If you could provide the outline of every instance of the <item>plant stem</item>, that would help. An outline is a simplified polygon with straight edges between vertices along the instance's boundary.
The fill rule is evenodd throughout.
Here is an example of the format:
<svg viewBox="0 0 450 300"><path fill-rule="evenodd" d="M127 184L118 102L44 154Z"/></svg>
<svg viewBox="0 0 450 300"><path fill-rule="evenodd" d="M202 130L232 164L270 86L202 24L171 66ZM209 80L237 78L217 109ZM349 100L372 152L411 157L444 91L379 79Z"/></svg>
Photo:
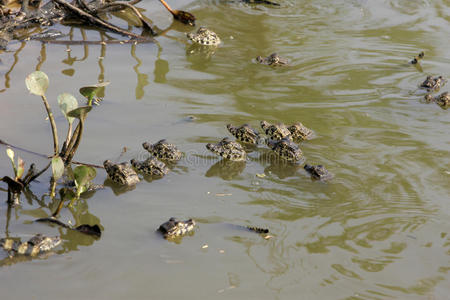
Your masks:
<svg viewBox="0 0 450 300"><path fill-rule="evenodd" d="M64 157L63 159L66 165L68 164L67 161L69 155L71 151L74 146L75 142L78 137L80 130L80 120L77 126L74 131L73 135L71 136L70 141L66 144L66 148L64 153L63 156Z"/></svg>
<svg viewBox="0 0 450 300"><path fill-rule="evenodd" d="M58 215L63 206L64 203L64 199L65 198L61 197L60 202L57 208L53 214L52 213L52 217L56 218Z"/></svg>
<svg viewBox="0 0 450 300"><path fill-rule="evenodd" d="M67 136L66 139L66 144L67 146L71 138L72 132L72 123L69 123Z"/></svg>
<svg viewBox="0 0 450 300"><path fill-rule="evenodd" d="M57 182L52 175L50 182L50 196L52 200L55 197L56 187Z"/></svg>
<svg viewBox="0 0 450 300"><path fill-rule="evenodd" d="M74 145L72 149L68 152L67 161L66 159L66 164L70 164L71 161L75 153L76 152L81 140L82 134L84 127L84 120L80 119L77 128L79 127L79 131Z"/></svg>
<svg viewBox="0 0 450 300"><path fill-rule="evenodd" d="M36 174L26 180L28 181L24 183L26 184L24 185L27 185L38 177L46 171L51 165L51 160L46 167Z"/></svg>
<svg viewBox="0 0 450 300"><path fill-rule="evenodd" d="M25 186L27 185L27 181L35 174L36 170L35 164L33 163L32 163L29 168L26 175L21 179L21 182L24 183L24 187Z"/></svg>
<svg viewBox="0 0 450 300"><path fill-rule="evenodd" d="M44 103L50 122L52 130L53 137L54 143L54 155L57 155L58 153L59 146L58 145L58 140L56 124L54 119L53 114L46 98L45 95L42 95L41 97Z"/></svg>
<svg viewBox="0 0 450 300"><path fill-rule="evenodd" d="M86 163L75 161L72 160L71 163L76 165L80 165L87 166L100 169L104 169L104 166L102 166L94 164Z"/></svg>
<svg viewBox="0 0 450 300"><path fill-rule="evenodd" d="M69 122L68 130L65 142L63 144L60 154L61 157L64 158L69 142L72 136L72 123Z"/></svg>
<svg viewBox="0 0 450 300"><path fill-rule="evenodd" d="M174 15L175 14L173 9L163 0L160 0L160 1L170 13Z"/></svg>

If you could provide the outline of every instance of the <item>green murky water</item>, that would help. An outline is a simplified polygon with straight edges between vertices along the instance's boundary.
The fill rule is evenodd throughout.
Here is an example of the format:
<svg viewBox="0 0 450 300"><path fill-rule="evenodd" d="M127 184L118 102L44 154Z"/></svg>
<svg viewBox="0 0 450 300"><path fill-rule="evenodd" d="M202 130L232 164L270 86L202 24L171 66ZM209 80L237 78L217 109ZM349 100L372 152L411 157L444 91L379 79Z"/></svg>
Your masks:
<svg viewBox="0 0 450 300"><path fill-rule="evenodd" d="M430 1L281 1L282 7L253 6L215 1L180 1L172 6L191 11L201 24L217 32L224 42L211 56L197 53L186 44L184 33L192 29L176 24L157 40L159 44L70 46L42 45L38 42L14 43L0 57L1 88L0 139L44 154L52 151L51 133L40 99L25 92L24 77L38 67L50 76L48 96L55 110L61 134L66 130L64 118L56 107L56 96L64 91L78 95L78 87L102 80L111 81L102 104L91 112L87 121L87 130L75 160L100 164L105 159L117 160L124 146L129 149L119 160L143 157L142 142L166 138L179 146L186 155L162 180L145 181L126 193L110 187L85 196L73 209L63 209L60 220L100 225L105 229L99 241L74 232L31 222L36 218L47 216L56 206L47 195L49 173L31 185L32 195L22 195L21 206L8 211L5 192L1 192L0 229L11 236L26 238L38 232L50 235L62 235L63 243L52 256L1 267L0 273L1 298L70 299L223 299L446 299L450 290L450 158L449 113L435 105L420 102L424 92L417 88L427 75L450 77L450 3L444 0ZM300 145L309 163L324 164L336 177L329 183L315 182L299 167L284 167L268 158L268 149L262 147L251 152L245 166L224 167L205 148L206 142L214 142L229 135L224 125L249 123L256 128L261 120L290 123L300 121L315 131L315 138ZM193 236L185 237L180 244L166 242L154 230L171 216L198 219L199 226ZM160 29L170 26L171 18L158 2L139 4ZM275 51L290 60L291 67L275 69L252 62L257 55L266 56ZM223 223L268 227L274 237L267 240L256 234L238 230ZM10 164L1 146L0 175L11 175ZM44 166L46 161L30 154L18 152L26 161ZM426 57L418 68L407 62L422 50ZM103 183L107 175L100 170L95 182ZM89 39L99 39L98 33L87 32ZM79 29L73 29L74 39L81 37Z"/></svg>

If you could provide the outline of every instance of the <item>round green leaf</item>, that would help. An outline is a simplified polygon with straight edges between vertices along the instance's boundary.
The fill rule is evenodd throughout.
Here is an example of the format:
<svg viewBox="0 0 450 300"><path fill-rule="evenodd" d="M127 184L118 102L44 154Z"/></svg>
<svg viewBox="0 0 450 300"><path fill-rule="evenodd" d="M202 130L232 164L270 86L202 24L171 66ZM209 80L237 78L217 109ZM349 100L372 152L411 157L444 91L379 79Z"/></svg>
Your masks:
<svg viewBox="0 0 450 300"><path fill-rule="evenodd" d="M31 93L40 96L44 96L47 89L49 85L49 81L48 77L44 72L40 71L35 71L27 76L25 82L27 87L30 92Z"/></svg>
<svg viewBox="0 0 450 300"><path fill-rule="evenodd" d="M64 163L62 159L58 156L57 156L52 159L52 169L53 177L56 181L57 180L63 175L64 171Z"/></svg>
<svg viewBox="0 0 450 300"><path fill-rule="evenodd" d="M76 197L75 192L68 188L61 188L59 191L60 196L62 201L75 199Z"/></svg>
<svg viewBox="0 0 450 300"><path fill-rule="evenodd" d="M92 109L92 106L82 106L68 112L67 115L67 116L77 118L84 121L88 112Z"/></svg>
<svg viewBox="0 0 450 300"><path fill-rule="evenodd" d="M73 174L74 172L74 178L76 185L78 189L88 189L86 188L90 181L96 177L96 171L94 168L86 166L78 166L74 169Z"/></svg>
<svg viewBox="0 0 450 300"><path fill-rule="evenodd" d="M95 97L98 92L99 91L108 85L109 85L110 82L103 82L101 83L100 83L83 87L82 86L79 90L80 94L81 94L85 97L90 101Z"/></svg>
<svg viewBox="0 0 450 300"><path fill-rule="evenodd" d="M62 112L70 124L72 124L74 120L74 118L67 115L67 113L77 108L78 108L78 103L75 97L72 95L68 93L63 93L58 96L57 99L59 106Z"/></svg>

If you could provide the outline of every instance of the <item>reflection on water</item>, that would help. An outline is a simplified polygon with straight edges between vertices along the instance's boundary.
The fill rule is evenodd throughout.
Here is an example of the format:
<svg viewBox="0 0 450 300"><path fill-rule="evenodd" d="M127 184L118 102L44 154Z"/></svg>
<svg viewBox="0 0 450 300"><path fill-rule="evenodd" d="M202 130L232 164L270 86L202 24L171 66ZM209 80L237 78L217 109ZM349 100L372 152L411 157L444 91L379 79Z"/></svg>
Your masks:
<svg viewBox="0 0 450 300"><path fill-rule="evenodd" d="M107 187L111 188L115 195L120 195L130 191L134 190L136 186L134 185L129 186L125 185L119 185L112 181L111 179L107 178L106 178L103 184L106 188Z"/></svg>
<svg viewBox="0 0 450 300"><path fill-rule="evenodd" d="M102 299L141 298L151 290L153 298L295 299L301 294L303 299L446 299L449 292L450 216L449 196L450 148L448 111L421 102L424 93L417 88L427 75L450 77L450 57L445 42L450 34L447 1L342 1L280 1L280 8L221 1L200 1L187 8L204 25L217 33L224 43L211 53L196 52L186 43L185 32L191 30L175 23L153 44L57 45L32 42L11 44L11 50L2 54L3 98L0 122L1 137L42 149L40 142L47 138L46 123L33 114L34 107L21 91L24 77L33 68L52 70L64 78L51 77L52 84L68 90L81 86L87 77L111 81L105 99L89 120L90 129L80 151L83 161L99 163L125 145L129 149L122 160L135 159L143 141L165 138L174 142L187 155L163 179L143 181L132 190L123 190L105 180L107 188L80 202L76 212L66 209L61 218L77 223L104 224L107 233L98 241L71 230L40 225L50 235L62 235L64 260L48 259L49 263L16 266L0 280L6 285L33 273L33 266L51 277L50 264L63 271L74 286L65 288L78 296ZM315 138L299 144L308 164L323 164L335 177L328 182L313 181L300 164L284 164L265 145L249 151L247 162L235 163L205 157L205 143L228 135L225 124L258 124L262 119L290 124L299 120L315 131ZM17 238L30 233L30 220L50 215L58 204L49 200L39 183L31 188L38 197L24 196L22 206L11 211L10 221L0 218L8 233ZM152 232L170 216L200 220L196 234L184 238L180 244L169 243ZM207 217L212 220L236 224L253 224L270 229L271 239L235 231L201 221ZM254 57L274 52L289 59L290 67L274 68L254 63ZM43 279L37 288L44 295L52 283ZM426 56L416 65L408 64L422 49ZM2 171L10 166L4 155L0 155ZM98 39L99 34L86 31L88 40ZM108 295L98 295L98 286L112 292ZM75 28L72 39L79 40L82 32ZM10 116L23 112L20 122ZM93 258L100 268L91 267ZM14 137L14 129L24 136ZM54 287L53 292L62 292L62 288ZM157 24L171 21L160 18ZM107 174L99 173L102 182Z"/></svg>
<svg viewBox="0 0 450 300"><path fill-rule="evenodd" d="M88 40L84 29L80 29L80 34L82 38L82 41L74 41L74 28L71 28L68 35L69 37L66 48L67 57L60 62L71 67L61 70L61 74L72 77L76 74L76 63L81 63L87 60L89 56L89 45L93 42ZM130 55L136 60L137 64L132 67L137 76L136 95L136 99L141 99L144 94L144 87L148 85L148 75L138 71L142 63L141 59L136 54L136 44L132 43L130 46ZM106 40L107 34L99 32L100 38L98 42L98 46L90 46L93 47L100 48L99 54L97 58L98 72L98 82L100 83L104 81L105 75L105 68L103 62L106 57L107 44ZM10 87L10 76L19 60L19 54L25 47L27 43L23 41L17 50L12 51L13 53L14 61L4 76L5 80L5 88L0 91L3 92ZM41 70L47 59L47 42L41 42L41 47L40 54L37 58L38 62L34 70ZM168 73L168 66L161 65L161 61L158 69L155 62L155 82L160 82L160 78L164 78L164 72ZM73 56L71 44L79 44L76 48L82 47L83 51L83 56L80 58ZM162 50L159 45L159 56ZM57 40L63 44L67 41L64 41Z"/></svg>
<svg viewBox="0 0 450 300"><path fill-rule="evenodd" d="M50 223L49 225L57 230L51 234L46 236L58 236L62 241L62 243L49 251L40 252L37 256L22 255L14 252L7 254L4 250L0 257L0 266L8 266L20 262L29 261L35 259L46 259L55 254L61 255L74 250L79 250L79 246L91 246L99 237L79 232L70 228L75 228L81 225L100 225L101 230L105 229L100 224L100 219L96 216L90 213L88 209L87 198L82 198L75 202L71 202L68 207L68 211L71 216L70 225L62 226ZM16 205L12 203L8 203L6 214L6 218L4 234L4 238L8 238L13 239L19 242L25 242L28 238L22 238L15 233L10 231L10 223L18 221L23 218L31 217L36 220L43 217L47 217L47 210L51 214L59 210L58 207L65 199L61 198L51 198L45 194L38 198L30 189L25 189L23 193L26 199L27 205L33 208L24 208L22 204ZM82 197L92 197L94 193L85 193ZM26 223L34 224L32 220L26 220ZM15 217L11 219L13 212Z"/></svg>
<svg viewBox="0 0 450 300"><path fill-rule="evenodd" d="M211 166L208 170L205 175L207 177L217 176L225 180L230 180L237 177L238 176L242 173L245 168L246 162L244 161L231 161L226 159L222 159L217 162Z"/></svg>

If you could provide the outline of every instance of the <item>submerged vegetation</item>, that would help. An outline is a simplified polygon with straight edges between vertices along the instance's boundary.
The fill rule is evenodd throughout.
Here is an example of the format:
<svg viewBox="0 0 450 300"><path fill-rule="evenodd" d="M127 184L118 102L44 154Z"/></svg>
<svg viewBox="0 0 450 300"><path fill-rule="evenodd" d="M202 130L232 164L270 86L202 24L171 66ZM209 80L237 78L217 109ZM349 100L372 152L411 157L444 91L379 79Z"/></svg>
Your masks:
<svg viewBox="0 0 450 300"><path fill-rule="evenodd" d="M72 170L72 160L81 142L87 115L92 109L93 101L98 101L97 93L106 86L108 82L80 88L80 93L87 98L87 105L79 106L75 97L67 93L60 94L57 98L58 104L68 123L68 131L65 139L61 147L59 146L58 131L52 110L46 96L46 92L49 85L48 77L44 72L36 71L27 76L25 82L30 93L41 97L46 111L51 128L53 141L53 155L39 155L50 159L49 163L40 171L36 170L35 164L31 164L27 172L25 174L25 162L20 156L15 161L15 153L12 148L24 149L13 146L3 141L0 142L7 146L6 153L11 161L14 177L4 176L0 179L8 185L8 203L9 207L20 205L20 196L22 192L29 193L29 184L40 176L51 166L52 174L50 181L50 197L52 201L59 201L50 217L36 219L36 222L45 222L58 225L65 228L100 238L101 232L99 225L82 224L77 226L68 225L58 220L59 213L64 206L65 201L69 201L68 207L72 207L84 192L99 188L91 182L96 176L96 171L93 165L85 164L80 165ZM44 248L42 241L52 240L47 237L42 237L34 246L32 253L37 255L40 249L51 249L60 243L46 243ZM4 249L13 253L26 254L18 243L14 248L7 236L2 245ZM59 189L60 199L56 199L56 189L59 183L64 186ZM73 129L74 120L78 120L75 129ZM23 245L30 244L30 240Z"/></svg>
<svg viewBox="0 0 450 300"><path fill-rule="evenodd" d="M76 188L76 192L77 198L83 192L87 190L90 185L91 180L95 178L97 172L90 166L80 166L71 171L71 165L72 159L80 145L85 125L84 125L87 115L92 110L92 103L98 91L106 86L107 83L100 84L95 86L82 87L80 91L88 99L88 104L84 106L78 106L78 102L73 95L66 93L58 95L58 104L68 123L68 131L64 142L60 150L59 148L58 137L58 133L53 114L46 97L45 93L49 85L49 80L46 74L40 71L35 71L26 78L26 85L30 93L41 97L45 106L50 123L52 131L54 150L51 162L52 170L52 195L53 197L56 183L63 175L66 171L70 179L74 181ZM73 121L78 120L77 126L73 130Z"/></svg>
<svg viewBox="0 0 450 300"><path fill-rule="evenodd" d="M87 100L85 105L80 105L73 95L64 92L57 97L57 103L68 123L68 130L61 145L53 112L46 95L50 80L44 72L39 71L39 64L37 70L26 77L25 84L30 93L40 97L44 106L51 128L53 144L53 153L49 156L14 146L0 139L0 144L8 147L6 152L11 161L13 169L13 176L4 176L0 178L8 187L8 217L12 207L20 206L20 196L23 192L28 197L31 193L29 184L51 167L50 192L51 203L47 205L51 210L50 216L36 219L35 222L44 222L97 237L101 236L101 229L99 225L82 224L77 226L66 224L57 219L66 201L69 210L76 206L82 194L103 187L92 183L97 173L95 168L104 168L96 165L74 162L73 158L80 146L85 128L85 121L94 104L99 104L107 82L101 82L93 85L81 87L79 91ZM53 43L57 39L68 36L50 27L54 24L87 26L118 34L127 38L123 40L110 39L98 41L88 41L83 34L82 44L117 42L124 43L153 42L153 38L160 30L154 27L150 23L134 5L141 1L95 1L86 2L82 0L70 3L63 0L35 1L22 0L19 7L4 2L0 2L0 50L6 50L10 41L15 40L25 41L30 39ZM26 245L33 244L32 256L39 254L41 249L49 250L60 243L45 243L52 238L41 236L20 244L20 239L10 239L7 229L6 236L0 243L3 249L12 254L25 254ZM19 157L15 160L14 148L35 154L50 160L42 170L38 171L32 163L25 174L25 162ZM143 31L139 34L119 27L107 21L110 12L125 20L130 20L129 12L140 21ZM174 19L190 26L195 26L195 17L187 12L173 9L163 0L159 0L172 15ZM60 42L71 44L75 42L71 39ZM79 165L72 169L74 163ZM57 186L61 186L58 193ZM117 177L115 173L112 179Z"/></svg>

